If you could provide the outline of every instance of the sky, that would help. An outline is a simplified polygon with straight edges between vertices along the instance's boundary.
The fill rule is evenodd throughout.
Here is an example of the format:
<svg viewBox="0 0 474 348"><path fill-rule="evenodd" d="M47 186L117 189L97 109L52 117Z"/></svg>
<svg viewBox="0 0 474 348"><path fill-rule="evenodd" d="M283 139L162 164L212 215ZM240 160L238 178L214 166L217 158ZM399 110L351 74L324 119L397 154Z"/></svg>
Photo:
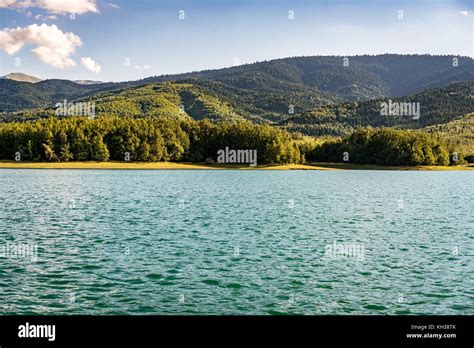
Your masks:
<svg viewBox="0 0 474 348"><path fill-rule="evenodd" d="M13 72L21 72L44 79L55 78L78 80L122 81L139 79L151 76L220 68L266 60L295 56L330 55L348 56L352 55L393 53L404 54L448 54L474 57L474 1L466 0L220 0L0 0L0 76Z"/></svg>

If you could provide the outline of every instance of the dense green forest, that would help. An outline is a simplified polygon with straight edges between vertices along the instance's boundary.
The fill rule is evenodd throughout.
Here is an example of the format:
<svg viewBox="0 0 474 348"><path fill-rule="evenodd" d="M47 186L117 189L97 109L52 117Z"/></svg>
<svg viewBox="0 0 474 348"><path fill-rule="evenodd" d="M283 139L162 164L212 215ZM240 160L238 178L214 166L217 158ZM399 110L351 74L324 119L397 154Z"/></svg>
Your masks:
<svg viewBox="0 0 474 348"><path fill-rule="evenodd" d="M427 134L422 132L387 128L363 128L357 130L350 135L340 140L326 142L318 146L311 152L306 154L308 160L320 162L345 162L361 164L371 164L387 166L398 166L403 165L414 166L418 165L441 166L465 164L464 155L455 147L445 142L443 138L433 134Z"/></svg>
<svg viewBox="0 0 474 348"><path fill-rule="evenodd" d="M439 124L427 127L422 130L425 132L441 136L451 147L459 149L460 152L467 155L470 163L474 163L474 112L463 116L444 124Z"/></svg>
<svg viewBox="0 0 474 348"><path fill-rule="evenodd" d="M22 161L106 161L111 160L124 161L128 152L130 161L182 161L195 162L216 161L218 151L225 148L257 150L258 164L302 163L306 161L362 163L384 165L437 165L464 164L463 156L454 145L446 142L439 136L422 132L387 128L374 129L370 128L359 129L345 138L322 142L310 137L290 133L268 125L257 125L245 120L229 120L216 123L205 120L182 119L166 117L145 118L117 117L112 116L93 119L85 117L53 118L32 122L0 124L0 159L12 161L19 152ZM458 152L456 159L451 156Z"/></svg>
<svg viewBox="0 0 474 348"><path fill-rule="evenodd" d="M18 151L23 161L104 161L111 160L124 161L126 152L130 154L130 161L179 161L202 162L212 159L216 160L218 150L228 147L232 149L246 149L257 150L259 164L278 163L298 163L304 160L299 149L288 133L268 125L255 125L248 121L229 121L213 124L209 120L173 119L165 117L157 118L144 118L112 117L93 119L82 117L72 117L60 119L53 118L34 122L0 124L0 159L13 160Z"/></svg>

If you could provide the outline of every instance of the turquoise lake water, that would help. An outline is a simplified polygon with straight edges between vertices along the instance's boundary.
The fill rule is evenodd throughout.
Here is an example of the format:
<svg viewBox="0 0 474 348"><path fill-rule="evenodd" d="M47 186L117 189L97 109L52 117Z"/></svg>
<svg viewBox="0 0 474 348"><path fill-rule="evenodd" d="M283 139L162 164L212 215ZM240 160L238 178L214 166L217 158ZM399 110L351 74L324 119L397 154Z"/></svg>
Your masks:
<svg viewBox="0 0 474 348"><path fill-rule="evenodd" d="M314 314L474 314L474 172L368 171L148 171L69 170L0 170L0 248L0 314ZM17 251L22 245L25 250L37 250L29 254Z"/></svg>

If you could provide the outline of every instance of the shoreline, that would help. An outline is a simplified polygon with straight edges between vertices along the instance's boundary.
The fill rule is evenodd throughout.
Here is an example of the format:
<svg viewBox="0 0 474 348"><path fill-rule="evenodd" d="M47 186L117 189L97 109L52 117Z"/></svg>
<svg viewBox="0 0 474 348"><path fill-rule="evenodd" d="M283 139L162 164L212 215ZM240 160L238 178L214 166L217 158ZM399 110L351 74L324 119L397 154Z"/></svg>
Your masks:
<svg viewBox="0 0 474 348"><path fill-rule="evenodd" d="M96 170L388 170L429 171L447 171L474 170L474 164L459 166L383 166L359 164L333 163L317 163L277 165L259 165L252 167L245 165L228 165L230 164L219 165L215 164L211 165L203 163L173 162L89 162L28 162L0 161L0 169L73 169Z"/></svg>

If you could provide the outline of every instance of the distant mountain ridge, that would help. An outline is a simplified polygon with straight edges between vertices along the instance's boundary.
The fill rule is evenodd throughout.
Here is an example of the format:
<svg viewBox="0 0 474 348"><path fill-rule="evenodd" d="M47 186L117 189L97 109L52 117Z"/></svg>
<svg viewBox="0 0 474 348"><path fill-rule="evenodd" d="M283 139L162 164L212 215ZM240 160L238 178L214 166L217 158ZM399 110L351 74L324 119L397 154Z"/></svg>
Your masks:
<svg viewBox="0 0 474 348"><path fill-rule="evenodd" d="M105 83L103 81L87 80L76 80L72 81L80 85L94 85L101 84Z"/></svg>
<svg viewBox="0 0 474 348"><path fill-rule="evenodd" d="M44 81L43 80L34 76L26 74L19 72L15 72L0 77L0 79L5 79L20 82L36 83L42 81ZM94 85L106 83L102 81L88 80L62 80L65 81L70 81L80 85Z"/></svg>
<svg viewBox="0 0 474 348"><path fill-rule="evenodd" d="M41 81L41 79L33 76L18 72L14 72L16 73L11 73L1 77L1 79L5 79L10 80L22 82L35 83Z"/></svg>
<svg viewBox="0 0 474 348"><path fill-rule="evenodd" d="M279 59L222 69L146 78L142 82L158 82L191 78L198 78L218 81L231 86L253 90L290 91L289 87L307 88L325 92L345 100L365 100L389 96L398 96L409 95L429 88L444 87L451 83L461 81L474 81L474 61L471 57L419 55L405 55L385 54L372 56L351 56L347 57L331 56L296 57Z"/></svg>
<svg viewBox="0 0 474 348"><path fill-rule="evenodd" d="M150 83L157 83L170 81L189 83L218 98L225 101L235 109L240 109L247 117L274 122L284 121L292 111L296 115L326 105L334 105L344 102L361 101L414 94L429 89L445 87L453 83L465 81L474 81L474 60L468 57L420 55L386 55L345 57L333 56L299 57L279 59L221 69L187 73L176 75L154 76L142 80L114 83L79 84L68 80L44 80L34 84L6 79L0 79L0 111L12 111L28 108L50 107L64 99L71 101L93 97L98 93L117 91Z"/></svg>

